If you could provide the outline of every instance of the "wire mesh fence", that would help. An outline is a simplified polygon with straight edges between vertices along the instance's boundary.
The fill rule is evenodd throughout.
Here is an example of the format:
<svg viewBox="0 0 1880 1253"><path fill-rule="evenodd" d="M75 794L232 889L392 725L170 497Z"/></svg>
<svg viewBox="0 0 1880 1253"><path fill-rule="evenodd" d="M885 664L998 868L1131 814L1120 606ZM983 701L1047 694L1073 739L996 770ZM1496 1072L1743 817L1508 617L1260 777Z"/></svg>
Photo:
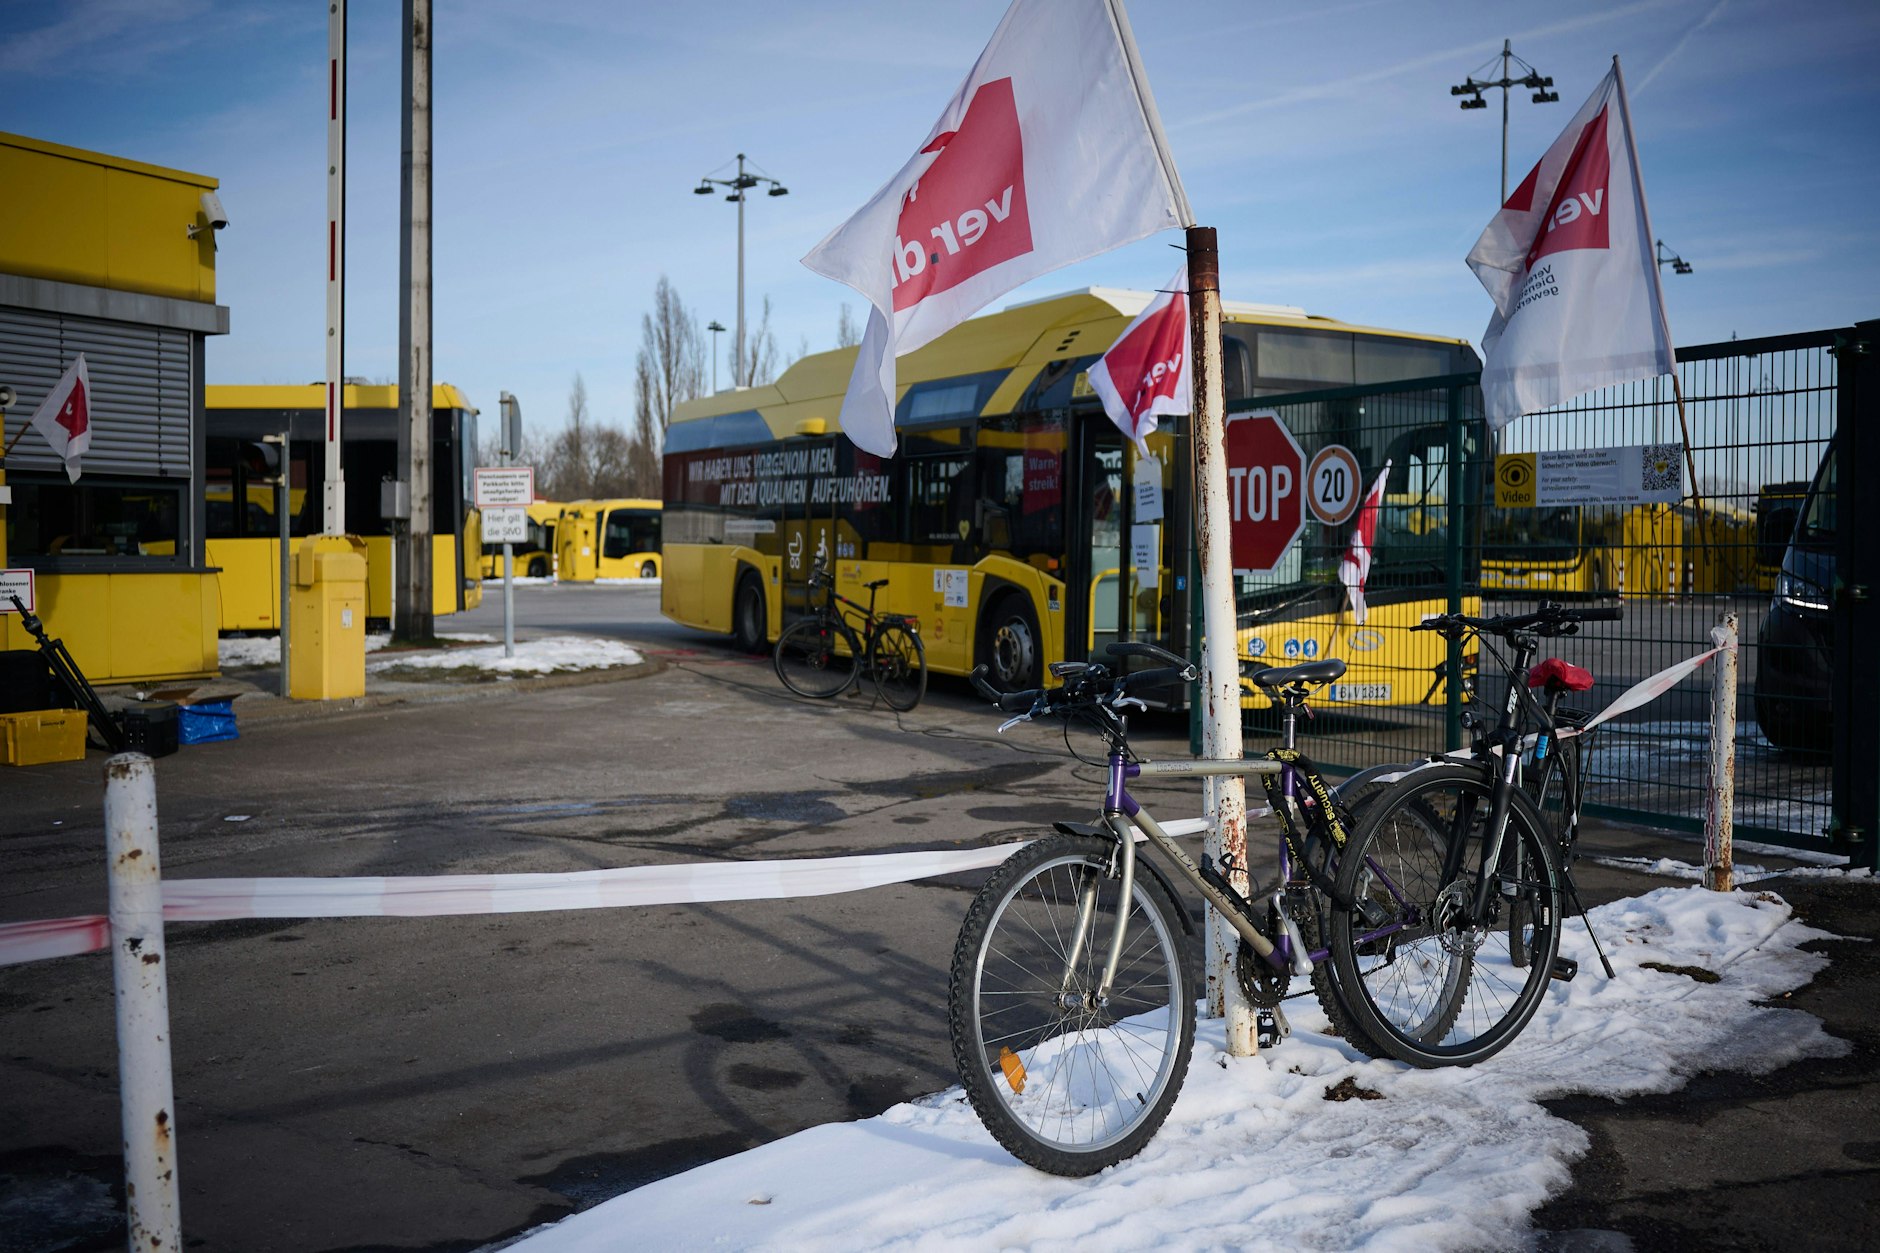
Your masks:
<svg viewBox="0 0 1880 1253"><path fill-rule="evenodd" d="M1640 680L1706 649L1723 614L1736 614L1740 646L1735 820L1739 839L1824 848L1830 818L1832 533L1839 488L1832 469L1838 386L1832 331L1680 349L1678 374L1596 391L1554 409L1521 418L1490 439L1471 376L1258 400L1252 406L1276 411L1306 451L1351 441L1368 478L1391 463L1366 591L1373 607L1364 627L1352 622L1336 570L1350 546L1350 524L1307 526L1296 567L1239 582L1242 634L1274 635L1261 615L1299 616L1302 584L1336 611L1317 628L1321 653L1359 664L1370 650L1397 678L1363 688L1373 698L1323 702L1305 747L1317 760L1347 770L1461 747L1470 711L1489 721L1505 690L1502 662L1486 644L1429 668L1432 636L1409 629L1424 612L1521 613L1547 600L1622 605L1624 616L1543 648L1593 672L1596 684L1580 701L1599 710ZM1606 725L1589 762L1587 804L1597 813L1674 828L1700 829L1705 808L1711 679L1705 667L1655 701ZM1249 712L1250 748L1259 749L1272 725L1258 710ZM1446 681L1455 663L1468 680Z"/></svg>

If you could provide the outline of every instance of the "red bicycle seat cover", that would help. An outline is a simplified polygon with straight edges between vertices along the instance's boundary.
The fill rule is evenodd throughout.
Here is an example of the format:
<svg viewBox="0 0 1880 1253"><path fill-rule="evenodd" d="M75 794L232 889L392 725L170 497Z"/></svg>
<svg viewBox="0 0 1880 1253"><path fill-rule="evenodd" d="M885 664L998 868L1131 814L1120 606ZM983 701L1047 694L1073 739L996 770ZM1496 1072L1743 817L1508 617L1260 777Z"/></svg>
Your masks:
<svg viewBox="0 0 1880 1253"><path fill-rule="evenodd" d="M1568 691L1587 691L1594 685L1594 677L1589 671L1558 658L1549 658L1531 669L1528 676L1529 687L1555 686Z"/></svg>

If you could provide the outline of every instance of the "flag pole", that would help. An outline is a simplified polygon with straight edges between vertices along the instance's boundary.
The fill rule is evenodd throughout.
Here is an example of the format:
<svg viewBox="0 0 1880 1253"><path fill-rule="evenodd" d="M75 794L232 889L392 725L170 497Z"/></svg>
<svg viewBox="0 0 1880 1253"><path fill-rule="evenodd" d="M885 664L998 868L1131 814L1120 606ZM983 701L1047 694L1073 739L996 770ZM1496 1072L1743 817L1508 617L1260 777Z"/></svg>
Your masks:
<svg viewBox="0 0 1880 1253"><path fill-rule="evenodd" d="M1671 374L1690 488L1697 515L1700 543L1706 563L1714 560L1707 513L1695 469L1685 403L1678 374L1674 368ZM1692 593L1695 594L1696 574L1694 570Z"/></svg>
<svg viewBox="0 0 1880 1253"><path fill-rule="evenodd" d="M4 460L11 452L20 440L31 428L31 424L29 420L14 437L10 442L6 443L4 450L0 450L0 460ZM3 434L3 422L0 422L0 434Z"/></svg>
<svg viewBox="0 0 1880 1253"><path fill-rule="evenodd" d="M1190 299L1190 351L1193 362L1193 464L1202 603L1201 681L1196 695L1203 712L1202 746L1205 759L1238 761L1243 755L1225 429L1225 406L1221 356L1221 310L1216 229L1190 225L1186 230ZM1241 990L1236 973L1239 937L1212 906L1208 909L1206 972L1210 1015L1225 1018L1228 1054L1249 1057L1256 1053L1256 1016ZM1212 776L1207 781L1205 852L1243 895L1248 894L1245 783L1239 776Z"/></svg>

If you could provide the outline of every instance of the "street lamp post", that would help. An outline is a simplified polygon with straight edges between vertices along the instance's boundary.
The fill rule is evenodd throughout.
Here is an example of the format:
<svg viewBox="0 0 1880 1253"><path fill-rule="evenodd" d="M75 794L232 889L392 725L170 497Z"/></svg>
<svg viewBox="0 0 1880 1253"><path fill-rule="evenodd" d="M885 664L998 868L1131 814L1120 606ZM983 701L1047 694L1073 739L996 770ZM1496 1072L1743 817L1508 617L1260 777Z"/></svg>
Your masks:
<svg viewBox="0 0 1880 1253"><path fill-rule="evenodd" d="M1505 204L1508 196L1508 93L1511 88L1518 86L1534 89L1533 101L1537 103L1558 102L1559 94L1548 90L1553 84L1552 77L1542 77L1536 69L1511 52L1510 41L1504 39L1504 47L1500 55L1502 75L1500 79L1477 79L1473 73L1463 84L1450 87L1451 96L1468 96L1459 105L1465 110L1488 107L1482 96L1483 90L1497 87L1503 90L1501 156L1501 203ZM1510 62L1517 64L1527 72L1522 78L1510 77ZM1478 73L1493 66L1495 58L1491 58L1483 67L1478 67Z"/></svg>
<svg viewBox="0 0 1880 1253"><path fill-rule="evenodd" d="M718 376L717 371L718 359L717 336L726 329L721 323L714 319L708 324L706 329L712 333L712 351L713 391L714 395L718 390Z"/></svg>
<svg viewBox="0 0 1880 1253"><path fill-rule="evenodd" d="M747 190L769 183L768 196L788 195L788 190L775 178L746 172L746 155L740 152L737 156L737 174L731 179L702 177L694 192L700 195L712 194L715 186L731 189L724 199L738 204L738 268L737 319L734 343L733 386L748 386L746 355L744 233L744 207Z"/></svg>
<svg viewBox="0 0 1880 1253"><path fill-rule="evenodd" d="M1655 254L1657 263L1661 268L1668 264L1672 266L1673 274L1682 275L1690 274L1693 270L1693 266L1671 250L1660 240L1655 240L1656 253Z"/></svg>

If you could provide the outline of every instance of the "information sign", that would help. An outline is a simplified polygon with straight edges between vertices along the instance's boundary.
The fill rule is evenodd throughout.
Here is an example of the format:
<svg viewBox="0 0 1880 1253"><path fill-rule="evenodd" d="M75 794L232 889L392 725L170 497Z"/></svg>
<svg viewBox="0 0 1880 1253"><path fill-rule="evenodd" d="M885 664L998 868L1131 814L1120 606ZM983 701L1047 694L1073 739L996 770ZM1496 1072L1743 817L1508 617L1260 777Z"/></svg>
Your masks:
<svg viewBox="0 0 1880 1253"><path fill-rule="evenodd" d="M13 600L16 596L22 603L26 612L36 612L34 571L29 569L0 570L0 613L17 613Z"/></svg>
<svg viewBox="0 0 1880 1253"><path fill-rule="evenodd" d="M482 513L482 541L487 544L508 543L514 544L526 542L528 536L526 511L522 508L506 507L485 508Z"/></svg>
<svg viewBox="0 0 1880 1253"><path fill-rule="evenodd" d="M534 502L533 466L483 467L474 469L474 504L478 509L501 508L525 508Z"/></svg>

